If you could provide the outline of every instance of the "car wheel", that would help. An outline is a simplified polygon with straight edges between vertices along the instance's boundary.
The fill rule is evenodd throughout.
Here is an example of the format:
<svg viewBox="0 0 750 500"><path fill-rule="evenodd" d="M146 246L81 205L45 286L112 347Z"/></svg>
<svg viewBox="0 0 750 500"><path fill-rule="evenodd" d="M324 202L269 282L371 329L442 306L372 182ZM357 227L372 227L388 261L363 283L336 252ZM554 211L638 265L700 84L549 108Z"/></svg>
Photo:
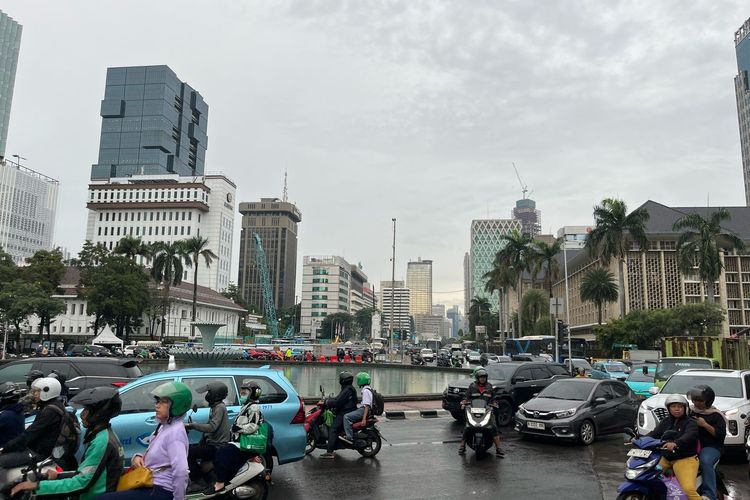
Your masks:
<svg viewBox="0 0 750 500"><path fill-rule="evenodd" d="M587 446L593 443L596 437L596 430L594 424L591 420L585 420L580 427L578 436L580 443Z"/></svg>
<svg viewBox="0 0 750 500"><path fill-rule="evenodd" d="M497 409L495 410L496 420L496 425L499 427L503 427L508 425L512 422L513 416L513 411L512 406L509 401L502 399L497 402Z"/></svg>

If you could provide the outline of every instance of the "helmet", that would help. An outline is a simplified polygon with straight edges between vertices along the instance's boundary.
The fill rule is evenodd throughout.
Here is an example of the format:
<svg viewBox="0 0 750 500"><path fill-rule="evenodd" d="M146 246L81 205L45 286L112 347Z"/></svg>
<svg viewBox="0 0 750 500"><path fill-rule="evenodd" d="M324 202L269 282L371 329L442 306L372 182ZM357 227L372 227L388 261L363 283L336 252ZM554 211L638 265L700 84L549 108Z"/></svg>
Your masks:
<svg viewBox="0 0 750 500"><path fill-rule="evenodd" d="M357 384L358 386L362 387L370 384L371 382L371 378L368 372L361 372L359 373L358 373L356 378Z"/></svg>
<svg viewBox="0 0 750 500"><path fill-rule="evenodd" d="M37 379L39 378L43 378L45 376L43 372L39 370L32 370L27 373L27 375L26 384L28 388L31 388L32 383Z"/></svg>
<svg viewBox="0 0 750 500"><path fill-rule="evenodd" d="M685 407L685 411L687 411L689 407L689 404L687 400L684 395L678 394L671 394L666 398L665 403L665 407L668 409L670 405L675 404L681 404Z"/></svg>
<svg viewBox="0 0 750 500"><path fill-rule="evenodd" d="M206 393L205 398L209 405L222 401L228 396L228 390L227 386L223 383L215 381L203 386L198 388L197 391L199 393Z"/></svg>
<svg viewBox="0 0 750 500"><path fill-rule="evenodd" d="M248 397L249 400L258 401L262 393L262 390L259 384L255 381L251 379L244 379L240 387L242 389L247 389L250 393Z"/></svg>
<svg viewBox="0 0 750 500"><path fill-rule="evenodd" d="M35 380L31 386L31 390L40 390L40 397L41 401L50 401L60 396L61 392L61 384L57 379L50 377L43 377Z"/></svg>
<svg viewBox="0 0 750 500"><path fill-rule="evenodd" d="M688 393L688 397L692 400L702 400L707 408L709 408L712 406L715 399L715 393L712 388L706 385L699 385L692 388Z"/></svg>
<svg viewBox="0 0 750 500"><path fill-rule="evenodd" d="M188 386L180 382L171 381L160 385L153 390L151 394L155 399L168 398L171 402L169 412L170 418L180 416L184 414L191 408L192 402L192 394Z"/></svg>
<svg viewBox="0 0 750 500"><path fill-rule="evenodd" d="M475 378L478 381L480 377L485 376L483 377L488 377L488 372L483 368L476 368L473 373Z"/></svg>
<svg viewBox="0 0 750 500"><path fill-rule="evenodd" d="M71 399L70 403L77 406L81 406L88 410L88 414L86 420L88 425L92 426L102 423L106 424L120 413L122 407L122 403L117 389L110 387L94 387L96 388L86 389L80 392Z"/></svg>
<svg viewBox="0 0 750 500"><path fill-rule="evenodd" d="M16 384L12 382L6 382L0 385L0 405L5 406L13 404L19 401L21 395L21 391L20 387Z"/></svg>
<svg viewBox="0 0 750 500"><path fill-rule="evenodd" d="M340 385L345 386L352 385L353 381L353 376L352 372L344 371L339 374L339 381Z"/></svg>

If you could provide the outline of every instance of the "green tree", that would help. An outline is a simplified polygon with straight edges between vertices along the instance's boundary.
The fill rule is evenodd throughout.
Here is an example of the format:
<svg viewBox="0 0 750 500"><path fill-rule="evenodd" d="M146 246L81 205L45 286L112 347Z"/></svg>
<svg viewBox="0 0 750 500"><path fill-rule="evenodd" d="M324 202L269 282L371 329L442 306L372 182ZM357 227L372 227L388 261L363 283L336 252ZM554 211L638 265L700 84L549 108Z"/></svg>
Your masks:
<svg viewBox="0 0 750 500"><path fill-rule="evenodd" d="M27 321L28 316L34 313L36 299L46 296L40 284L32 283L19 279L11 281L0 284L0 320L4 323L11 323L14 327L16 335L16 342L20 341L21 326Z"/></svg>
<svg viewBox="0 0 750 500"><path fill-rule="evenodd" d="M41 250L36 252L33 256L26 259L27 265L23 270L24 279L30 282L39 283L48 295L55 294L65 273L65 267L62 254L58 248L51 251Z"/></svg>
<svg viewBox="0 0 750 500"><path fill-rule="evenodd" d="M371 337L372 323L372 318L373 314L379 311L373 307L366 307L359 310L354 314L354 318L356 325L357 325L362 339L368 339Z"/></svg>
<svg viewBox="0 0 750 500"><path fill-rule="evenodd" d="M582 301L588 301L592 302L596 305L598 314L598 324L602 325L602 310L604 302L615 302L618 297L618 288L613 274L605 268L598 267L589 270L583 275L580 292L580 297Z"/></svg>
<svg viewBox="0 0 750 500"><path fill-rule="evenodd" d="M646 236L646 223L650 217L647 209L639 208L628 214L626 202L618 199L606 198L599 205L595 206L593 214L595 223L593 230L588 234L585 245L590 255L600 259L604 266L608 266L613 259L617 259L618 265L619 290L624 290L624 265L632 242L636 243L642 252L648 248L648 240ZM625 293L619 295L619 308L621 318L625 313Z"/></svg>
<svg viewBox="0 0 750 500"><path fill-rule="evenodd" d="M214 259L218 258L216 254L208 248L209 239L199 236L194 236L183 241L183 249L185 253L185 264L189 267L193 266L193 285L192 308L192 314L191 316L193 324L196 320L196 315L198 276L198 272L201 256L209 269ZM191 325L192 336L195 336L195 327Z"/></svg>
<svg viewBox="0 0 750 500"><path fill-rule="evenodd" d="M182 241L174 242L156 242L152 244L153 258L152 276L163 286L163 295L165 307L162 312L161 327L161 337L163 338L165 334L166 322L166 316L169 306L170 289L172 285L176 285L181 284L184 270L183 262L190 258L186 251Z"/></svg>
<svg viewBox="0 0 750 500"><path fill-rule="evenodd" d="M715 283L720 277L722 266L720 254L722 250L744 250L744 243L734 232L723 227L722 223L731 219L729 211L725 208L720 208L705 218L696 213L687 214L676 221L673 226L673 230L682 232L677 243L678 263L683 273L693 275L697 266L697 274L707 290L707 297L709 302L715 302Z"/></svg>
<svg viewBox="0 0 750 500"><path fill-rule="evenodd" d="M4 251L0 245L0 290L2 290L3 284L13 281L18 275L18 269L10 254Z"/></svg>
<svg viewBox="0 0 750 500"><path fill-rule="evenodd" d="M80 269L84 269L99 266L110 253L101 243L95 245L89 240L87 239L78 255L78 258L75 265Z"/></svg>
<svg viewBox="0 0 750 500"><path fill-rule="evenodd" d="M523 284L524 272L530 271L535 260L535 255L533 251L533 238L527 234L523 234L517 230L513 230L510 234L501 236L501 241L504 242L504 247L497 253L493 263L493 268L506 268L505 272L509 272L515 278L513 288L517 292L519 307L518 312L522 316L521 306L522 302ZM519 321L519 329L516 336L523 336L523 331L522 329L523 321Z"/></svg>
<svg viewBox="0 0 750 500"><path fill-rule="evenodd" d="M47 295L46 289L33 300L34 312L40 319L39 329L40 343L43 339L44 331L47 331L48 340L51 339L50 329L51 319L58 315L66 311L66 305L63 300Z"/></svg>
<svg viewBox="0 0 750 500"><path fill-rule="evenodd" d="M545 272L545 283L551 299L553 297L552 286L559 276L560 272L560 266L556 257L562 250L563 238L557 238L553 243L549 244L542 241L538 241L534 242L533 247L536 257L534 260L535 265L534 274L538 274L543 268Z"/></svg>
<svg viewBox="0 0 750 500"><path fill-rule="evenodd" d="M488 327L489 321L489 317L491 313L491 306L489 300L485 297L476 297L471 300L469 311L469 325L470 335L475 339L477 339L476 330L476 326L483 326Z"/></svg>
<svg viewBox="0 0 750 500"><path fill-rule="evenodd" d="M354 326L354 317L350 314L345 312L341 312L327 315L321 323L321 338L326 338L334 340L338 334L343 341L350 336Z"/></svg>
<svg viewBox="0 0 750 500"><path fill-rule="evenodd" d="M541 333L537 331L537 324L545 318L549 316L549 303L547 294L538 289L530 289L524 295L522 301L522 308L523 327L525 331L543 335L549 335L551 330L548 320L546 323L547 329Z"/></svg>
<svg viewBox="0 0 750 500"><path fill-rule="evenodd" d="M124 256L134 261L139 256L150 258L151 256L151 246L144 243L140 237L126 236L119 240L112 253Z"/></svg>
<svg viewBox="0 0 750 500"><path fill-rule="evenodd" d="M491 294L498 291L498 329L503 332L509 330L508 326L509 320L508 314L509 304L509 290L516 284L516 276L508 266L504 265L493 265L493 268L482 277L488 281L485 284L485 292ZM505 325L501 324L501 316L504 316Z"/></svg>

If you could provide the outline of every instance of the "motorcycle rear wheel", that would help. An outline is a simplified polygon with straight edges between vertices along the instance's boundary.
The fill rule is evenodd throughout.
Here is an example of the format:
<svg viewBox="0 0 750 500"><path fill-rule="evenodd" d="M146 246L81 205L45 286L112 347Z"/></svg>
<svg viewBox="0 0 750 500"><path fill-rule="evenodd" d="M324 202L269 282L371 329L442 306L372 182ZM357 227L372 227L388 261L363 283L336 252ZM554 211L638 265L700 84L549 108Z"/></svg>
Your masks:
<svg viewBox="0 0 750 500"><path fill-rule="evenodd" d="M648 497L638 492L627 492L629 493L619 494L616 500L647 500Z"/></svg>
<svg viewBox="0 0 750 500"><path fill-rule="evenodd" d="M316 447L315 439L311 431L306 434L306 436L305 455L309 455Z"/></svg>
<svg viewBox="0 0 750 500"><path fill-rule="evenodd" d="M374 432L369 434L368 438L369 446L356 450L364 457L368 457L368 458L376 456L379 452L382 446L382 441L380 435Z"/></svg>
<svg viewBox="0 0 750 500"><path fill-rule="evenodd" d="M258 491L258 495L254 495L250 500L268 500L270 490L269 483L260 477L257 477L251 481L254 488ZM231 495L232 498L239 498L234 495ZM243 500L248 500L247 498Z"/></svg>

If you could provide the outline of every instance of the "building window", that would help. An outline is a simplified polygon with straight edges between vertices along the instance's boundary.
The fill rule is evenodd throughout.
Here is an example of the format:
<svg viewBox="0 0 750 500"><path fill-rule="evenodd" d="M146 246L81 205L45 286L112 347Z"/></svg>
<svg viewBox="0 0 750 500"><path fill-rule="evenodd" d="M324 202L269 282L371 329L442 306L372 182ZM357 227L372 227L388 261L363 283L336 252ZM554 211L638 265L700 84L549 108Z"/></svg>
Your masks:
<svg viewBox="0 0 750 500"><path fill-rule="evenodd" d="M102 221L103 219L103 213L100 212L99 217L99 221Z"/></svg>
<svg viewBox="0 0 750 500"><path fill-rule="evenodd" d="M192 212L188 212L188 219L189 221L192 220Z"/></svg>
<svg viewBox="0 0 750 500"><path fill-rule="evenodd" d="M180 231L180 235L184 235L185 231L185 227L183 226L181 226Z"/></svg>
<svg viewBox="0 0 750 500"><path fill-rule="evenodd" d="M190 226L189 225L187 228L187 234L189 237L191 230Z"/></svg>
<svg viewBox="0 0 750 500"><path fill-rule="evenodd" d="M101 236L102 231L102 227L99 227L98 230L98 236Z"/></svg>
<svg viewBox="0 0 750 500"><path fill-rule="evenodd" d="M108 227L105 226L104 229L104 235L107 236L108 232ZM101 228L100 229L101 231Z"/></svg>

